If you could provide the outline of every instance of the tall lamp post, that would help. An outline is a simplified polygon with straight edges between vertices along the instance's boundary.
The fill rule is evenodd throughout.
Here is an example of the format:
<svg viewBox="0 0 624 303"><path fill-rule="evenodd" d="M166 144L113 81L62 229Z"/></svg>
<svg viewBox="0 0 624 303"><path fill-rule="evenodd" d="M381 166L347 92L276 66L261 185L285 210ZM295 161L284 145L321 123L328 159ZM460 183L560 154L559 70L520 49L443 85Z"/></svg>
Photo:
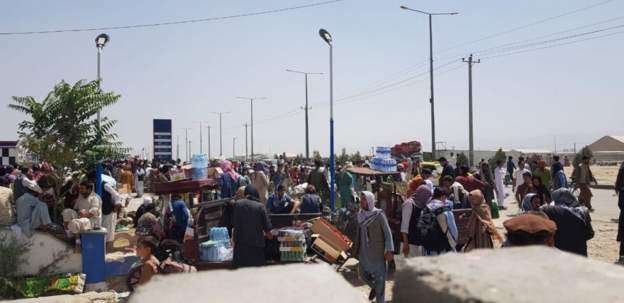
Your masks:
<svg viewBox="0 0 624 303"><path fill-rule="evenodd" d="M306 155L305 153L307 161L308 160L310 159L309 154L309 122L308 113L309 109L308 102L308 75L323 75L323 73L304 72L300 71L287 69L288 70L285 71L295 73L302 74L304 75L305 83L305 125Z"/></svg>
<svg viewBox="0 0 624 303"><path fill-rule="evenodd" d="M250 102L250 113L251 117L250 118L251 134L250 138L251 146L251 162L255 161L254 160L254 129L253 108L253 104L254 100L263 100L267 98L263 97L236 97L237 99L246 100Z"/></svg>
<svg viewBox="0 0 624 303"><path fill-rule="evenodd" d="M432 16L443 15L457 15L457 12L451 12L433 13L414 9L404 6L400 6L400 8L406 10L423 14L428 15L429 21L429 39L430 61L430 93L431 115L431 123L432 145L432 156L434 160L436 157L436 152L435 129L435 121L434 98L434 87L433 68L433 64L432 27Z"/></svg>
<svg viewBox="0 0 624 303"><path fill-rule="evenodd" d="M102 80L101 75L101 54L102 50L106 44L110 41L110 37L106 33L101 33L95 38L95 42L97 50L97 82L98 92L102 91L100 85ZM103 170L102 166L99 161L96 168L96 193L101 196L102 194L102 174ZM97 115L97 119L98 137L101 137L101 114L99 109Z"/></svg>
<svg viewBox="0 0 624 303"><path fill-rule="evenodd" d="M334 130L333 107L333 48L332 37L330 33L324 29L320 29L319 32L320 37L328 44L329 48L329 79L330 101L330 208L334 211L335 203L335 164L334 141Z"/></svg>

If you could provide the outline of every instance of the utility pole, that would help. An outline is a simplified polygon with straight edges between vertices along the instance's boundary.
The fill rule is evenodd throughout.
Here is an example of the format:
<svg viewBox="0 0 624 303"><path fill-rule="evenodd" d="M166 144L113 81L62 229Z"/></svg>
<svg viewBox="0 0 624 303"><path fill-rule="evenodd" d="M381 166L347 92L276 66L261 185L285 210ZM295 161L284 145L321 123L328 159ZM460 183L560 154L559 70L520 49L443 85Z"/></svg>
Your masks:
<svg viewBox="0 0 624 303"><path fill-rule="evenodd" d="M177 137L177 141L176 156L176 160L179 159L179 134Z"/></svg>
<svg viewBox="0 0 624 303"><path fill-rule="evenodd" d="M245 130L245 160L247 163L248 159L248 124L246 123L244 124Z"/></svg>
<svg viewBox="0 0 624 303"><path fill-rule="evenodd" d="M480 59L475 61L473 60L473 56L471 53L467 60L464 58L462 58L462 61L468 64L468 78L469 82L468 86L469 92L469 161L470 167L474 167L474 148L473 125L473 105L472 82L472 66L475 64L480 63Z"/></svg>
<svg viewBox="0 0 624 303"><path fill-rule="evenodd" d="M235 149L236 141L236 137L233 137L233 143L232 147L233 153L232 159L234 160L236 156Z"/></svg>
<svg viewBox="0 0 624 303"><path fill-rule="evenodd" d="M419 13L424 14L428 16L429 26L429 43L430 59L430 93L431 115L431 121L432 143L432 156L434 160L436 157L436 150L435 127L435 120L434 99L434 95L433 60L433 46L432 23L432 16L449 15L457 15L457 12L437 12L435 13L418 10L406 7L407 6L402 6L399 8L406 10Z"/></svg>
<svg viewBox="0 0 624 303"><path fill-rule="evenodd" d="M207 126L208 136L208 158L210 161L211 157L211 126Z"/></svg>
<svg viewBox="0 0 624 303"><path fill-rule="evenodd" d="M184 128L185 132L185 161L188 161L189 159L189 145L188 134L188 130L191 128Z"/></svg>
<svg viewBox="0 0 624 303"><path fill-rule="evenodd" d="M250 121L251 125L251 135L250 139L251 143L251 160L253 163L254 159L254 130L253 109L253 104L254 100L263 100L267 98L261 97L235 97L238 99L250 101L250 113L251 117Z"/></svg>
<svg viewBox="0 0 624 303"><path fill-rule="evenodd" d="M308 104L308 75L323 75L323 73L319 73L305 72L287 69L286 71L295 73L302 74L304 75L305 85L305 108L304 106L305 114L305 129L306 151L306 159L308 160L310 159L309 154L309 117L308 112L310 108Z"/></svg>
<svg viewBox="0 0 624 303"><path fill-rule="evenodd" d="M200 126L199 128L200 132L200 139L199 143L200 149L200 154L203 154L203 141L202 126L202 122L199 122Z"/></svg>
<svg viewBox="0 0 624 303"><path fill-rule="evenodd" d="M222 124L222 115L224 114L228 114L231 112L211 112L214 114L218 114L219 116L219 132L220 148L220 152L219 154L221 158L223 155L223 149Z"/></svg>

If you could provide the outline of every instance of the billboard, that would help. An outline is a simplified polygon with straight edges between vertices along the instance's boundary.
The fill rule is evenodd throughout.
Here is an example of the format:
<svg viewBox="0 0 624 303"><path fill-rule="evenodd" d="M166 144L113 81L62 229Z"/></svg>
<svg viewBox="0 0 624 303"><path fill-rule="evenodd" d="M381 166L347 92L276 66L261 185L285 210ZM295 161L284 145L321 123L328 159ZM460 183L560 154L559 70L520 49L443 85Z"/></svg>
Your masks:
<svg viewBox="0 0 624 303"><path fill-rule="evenodd" d="M161 160L173 160L172 153L172 123L171 119L153 119L153 151L154 159Z"/></svg>

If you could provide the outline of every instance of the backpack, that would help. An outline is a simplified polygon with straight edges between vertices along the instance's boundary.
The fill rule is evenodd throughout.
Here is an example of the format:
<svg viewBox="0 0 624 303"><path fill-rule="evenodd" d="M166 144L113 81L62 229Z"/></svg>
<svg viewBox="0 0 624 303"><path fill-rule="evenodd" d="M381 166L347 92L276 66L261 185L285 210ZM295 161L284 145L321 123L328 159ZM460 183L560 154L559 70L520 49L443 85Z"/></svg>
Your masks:
<svg viewBox="0 0 624 303"><path fill-rule="evenodd" d="M447 210L443 206L432 211L427 207L422 212L418 220L417 227L417 243L422 246L428 251L433 251L440 252L453 250L449 244L446 234L447 231L443 231L436 218Z"/></svg>

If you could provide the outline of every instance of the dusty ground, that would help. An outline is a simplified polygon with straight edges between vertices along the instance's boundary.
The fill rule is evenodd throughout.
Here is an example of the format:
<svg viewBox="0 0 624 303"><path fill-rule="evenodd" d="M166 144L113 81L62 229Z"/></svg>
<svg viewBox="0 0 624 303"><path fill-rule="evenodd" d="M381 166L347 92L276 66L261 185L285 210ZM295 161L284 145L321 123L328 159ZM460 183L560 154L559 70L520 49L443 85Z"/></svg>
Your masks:
<svg viewBox="0 0 624 303"><path fill-rule="evenodd" d="M618 174L619 166L601 166L593 165L589 167L600 185L614 185ZM566 175L570 178L572 173L573 167L566 167L565 170Z"/></svg>

